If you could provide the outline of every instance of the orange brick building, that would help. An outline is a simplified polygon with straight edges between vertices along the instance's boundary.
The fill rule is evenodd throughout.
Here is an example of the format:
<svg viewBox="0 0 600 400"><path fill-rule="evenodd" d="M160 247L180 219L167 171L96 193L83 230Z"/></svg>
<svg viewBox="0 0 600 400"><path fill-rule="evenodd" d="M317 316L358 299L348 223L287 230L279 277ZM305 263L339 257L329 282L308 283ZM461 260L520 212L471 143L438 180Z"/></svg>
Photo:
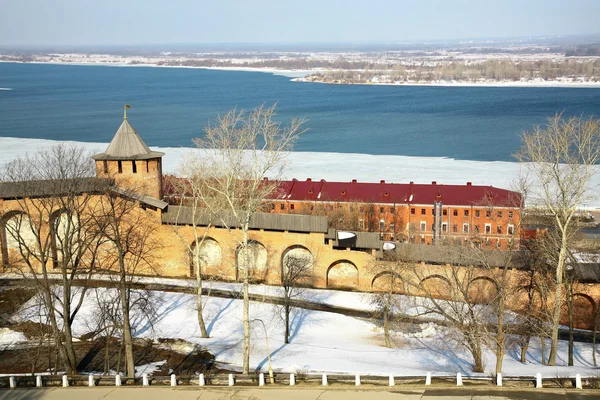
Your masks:
<svg viewBox="0 0 600 400"><path fill-rule="evenodd" d="M466 245L487 248L511 249L518 248L520 231L521 211L523 204L522 196L518 192L487 186L476 186L468 182L464 185L420 184L404 184L386 183L383 179L380 183L338 182L314 181L310 179L300 180L282 181L270 210L275 213L309 214L326 215L335 222L336 217L341 220L356 219L354 229L379 233L383 240L400 241L423 244L445 244ZM353 226L349 225L346 229L352 230Z"/></svg>

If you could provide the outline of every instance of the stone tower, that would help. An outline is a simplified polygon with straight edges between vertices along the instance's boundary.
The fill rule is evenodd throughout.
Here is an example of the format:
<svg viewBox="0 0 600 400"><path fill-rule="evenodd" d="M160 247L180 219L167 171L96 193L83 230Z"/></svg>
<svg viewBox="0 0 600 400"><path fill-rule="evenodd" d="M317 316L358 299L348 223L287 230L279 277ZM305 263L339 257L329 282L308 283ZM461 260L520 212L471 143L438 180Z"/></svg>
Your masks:
<svg viewBox="0 0 600 400"><path fill-rule="evenodd" d="M129 123L127 119L126 106L123 121L105 152L93 156L96 166L96 177L114 179L116 184L125 189L131 189L151 197L161 200L163 196L162 189L162 158L165 153L153 151L148 147Z"/></svg>

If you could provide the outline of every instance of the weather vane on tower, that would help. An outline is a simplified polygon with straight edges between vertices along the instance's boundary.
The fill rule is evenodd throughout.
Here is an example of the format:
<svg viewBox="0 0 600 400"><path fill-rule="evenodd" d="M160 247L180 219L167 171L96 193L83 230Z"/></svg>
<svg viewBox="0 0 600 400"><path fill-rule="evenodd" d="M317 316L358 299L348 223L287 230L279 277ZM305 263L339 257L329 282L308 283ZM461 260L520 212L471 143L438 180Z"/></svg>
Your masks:
<svg viewBox="0 0 600 400"><path fill-rule="evenodd" d="M132 107L128 104L125 104L124 107L124 120L127 120L127 109Z"/></svg>

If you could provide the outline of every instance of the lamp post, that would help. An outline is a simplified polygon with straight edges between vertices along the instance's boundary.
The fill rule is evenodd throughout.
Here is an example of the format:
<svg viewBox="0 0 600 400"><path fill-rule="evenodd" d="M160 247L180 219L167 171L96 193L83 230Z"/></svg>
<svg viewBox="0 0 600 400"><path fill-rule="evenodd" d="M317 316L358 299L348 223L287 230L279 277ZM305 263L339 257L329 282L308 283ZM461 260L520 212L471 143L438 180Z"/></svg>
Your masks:
<svg viewBox="0 0 600 400"><path fill-rule="evenodd" d="M270 384L274 384L274 377L271 362L271 354L268 339L268 335L265 323L260 319L253 319L252 322L257 321L261 323L263 327L264 330L266 343L268 360L268 368L270 380Z"/></svg>

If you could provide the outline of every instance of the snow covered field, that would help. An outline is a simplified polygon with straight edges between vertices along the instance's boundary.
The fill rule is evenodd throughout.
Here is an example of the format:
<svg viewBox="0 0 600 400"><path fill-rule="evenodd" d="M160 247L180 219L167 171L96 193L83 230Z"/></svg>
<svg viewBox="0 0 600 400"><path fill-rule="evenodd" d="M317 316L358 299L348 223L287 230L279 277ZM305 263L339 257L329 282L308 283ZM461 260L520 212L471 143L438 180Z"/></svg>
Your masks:
<svg viewBox="0 0 600 400"><path fill-rule="evenodd" d="M452 331L430 323L418 326L407 325L393 335L394 349L383 347L383 333L374 322L333 313L296 309L292 311L291 344L283 344L283 325L279 307L254 301L250 308L252 327L251 369L268 370L265 331L259 319L264 322L268 337L274 370L285 372L326 372L416 376L430 372L434 375L447 375L459 372L472 376L470 354L452 339ZM214 355L220 365L233 369L240 369L243 349L242 301L236 299L206 298L205 315L211 339L200 339L196 316L195 296L188 294L153 292L153 302L157 305L156 315L150 320L145 316L137 315L134 324L136 337L153 339L164 338L182 339L191 342L189 349L179 345L181 351L191 350L194 344L204 346ZM597 371L591 364L591 344L575 343L575 367L545 367L540 365L539 342L533 341L529 351L527 364L520 364L518 348L510 346L504 359L504 376L533 375L539 371L545 377L572 375L579 373L585 376L595 376ZM113 289L94 289L88 292L83 308L74 325L74 334L81 335L93 330L98 313L96 303L96 290L101 297L114 294ZM368 307L369 301L363 294L331 291L318 291L327 304L344 302L348 306ZM489 349L485 355L487 374L493 371L495 359ZM566 364L567 342L560 342L559 364ZM26 304L17 319L30 319L31 304ZM19 341L13 331L0 332L0 342L5 342L11 334L14 341ZM253 292L274 290L267 287L255 286ZM229 284L215 284L215 287L225 288ZM306 296L315 297L309 291Z"/></svg>
<svg viewBox="0 0 600 400"><path fill-rule="evenodd" d="M323 179L330 181L349 181L353 179L365 182L377 182L384 178L387 182L406 183L413 181L417 183L429 183L436 180L440 184L464 184L468 181L476 185L491 185L497 187L511 189L520 172L519 163L496 161L492 162L461 160L439 157L419 157L384 155L375 155L350 153L292 152L288 157L284 178L302 180L310 177L314 180ZM75 142L61 142L52 140L0 137L0 167L16 157L61 143L69 143L84 146L90 153L103 152L109 144L103 143ZM165 152L163 159L163 173L177 173L184 156L193 149L187 148L153 147L153 150ZM585 208L600 208L600 174L596 174L589 186L596 201L585 203Z"/></svg>

